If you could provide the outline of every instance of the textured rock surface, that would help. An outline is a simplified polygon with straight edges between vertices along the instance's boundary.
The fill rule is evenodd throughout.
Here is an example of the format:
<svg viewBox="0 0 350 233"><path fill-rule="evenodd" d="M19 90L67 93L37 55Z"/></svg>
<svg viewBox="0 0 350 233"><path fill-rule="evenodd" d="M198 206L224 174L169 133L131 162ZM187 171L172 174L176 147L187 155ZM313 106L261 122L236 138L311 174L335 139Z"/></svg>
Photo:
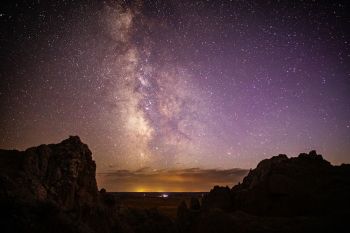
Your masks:
<svg viewBox="0 0 350 233"><path fill-rule="evenodd" d="M226 187L214 187L204 199L200 211L195 217L191 216L192 219L184 232L348 232L350 225L346 219L350 219L350 165L333 166L314 151L308 154L301 154L295 158L289 158L285 155L280 155L261 161L255 169L251 170L241 183L230 189Z"/></svg>
<svg viewBox="0 0 350 233"><path fill-rule="evenodd" d="M0 151L0 158L1 170L0 174L1 198L16 198L24 200L51 201L66 210L77 208L87 205L96 205L98 192L95 177L96 164L92 159L91 152L87 146L80 141L79 137L73 136L58 144L44 145L36 147L30 148L22 152L18 151Z"/></svg>
<svg viewBox="0 0 350 233"><path fill-rule="evenodd" d="M232 188L232 210L240 210L257 215L276 216L318 215L322 215L340 211L350 209L350 199L346 197L350 196L350 169L345 168L348 166L333 166L314 151L312 151L308 154L301 154L297 157L288 159L286 155L280 155L260 162L256 169L252 170L244 179L242 183Z"/></svg>
<svg viewBox="0 0 350 233"><path fill-rule="evenodd" d="M175 232L176 228L172 221L168 218L155 211L132 210L128 209L120 211L119 204L114 197L103 189L98 193L95 176L96 165L92 159L91 152L87 145L83 144L78 137L74 136L67 139L58 144L43 145L22 151L16 151L0 150L0 226L1 232L46 232L102 233L119 232L135 233L140 232Z"/></svg>

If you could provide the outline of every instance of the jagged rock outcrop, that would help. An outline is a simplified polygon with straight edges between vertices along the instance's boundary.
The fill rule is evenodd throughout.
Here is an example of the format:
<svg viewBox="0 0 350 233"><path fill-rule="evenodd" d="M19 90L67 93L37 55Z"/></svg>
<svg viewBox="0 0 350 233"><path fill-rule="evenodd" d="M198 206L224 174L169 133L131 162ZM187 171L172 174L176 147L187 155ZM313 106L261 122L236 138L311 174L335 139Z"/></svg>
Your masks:
<svg viewBox="0 0 350 233"><path fill-rule="evenodd" d="M231 193L230 188L226 186L227 187L214 186L214 188L210 190L210 193L204 199L204 200L202 208L205 209L216 209L216 208L225 210L229 210L232 206L232 197Z"/></svg>
<svg viewBox="0 0 350 233"><path fill-rule="evenodd" d="M252 170L244 179L242 183L232 188L233 209L240 210L257 215L276 216L322 215L341 211L346 209L350 210L350 201L348 197L350 194L350 170L340 166L333 166L314 151L312 151L308 154L302 153L298 157L288 159L286 155L280 155L260 162L256 169Z"/></svg>
<svg viewBox="0 0 350 233"><path fill-rule="evenodd" d="M0 175L0 198L14 198L31 201L50 201L66 210L87 206L96 205L98 192L95 176L96 165L92 159L91 152L86 144L83 144L77 136L72 136L58 144L44 145L36 147L30 148L24 151L10 151L0 150L0 164L1 168Z"/></svg>
<svg viewBox="0 0 350 233"><path fill-rule="evenodd" d="M225 210L233 211L238 210L257 215L272 216L290 216L322 214L338 211L342 209L350 209L350 192L350 170L345 165L341 166L333 166L314 151L312 151L308 154L303 153L295 158L289 158L283 154L261 161L256 168L250 171L241 184L236 185L229 191L225 188L215 187L202 202L204 207L213 206Z"/></svg>
<svg viewBox="0 0 350 233"><path fill-rule="evenodd" d="M200 211L194 219L190 222L186 232L301 232L347 232L350 226L347 220L350 216L350 165L333 166L314 150L308 154L303 153L295 158L289 158L283 154L261 161L255 169L251 170L241 183L230 189L226 187L214 187L207 196L203 199Z"/></svg>
<svg viewBox="0 0 350 233"><path fill-rule="evenodd" d="M95 176L96 166L92 158L91 152L86 144L82 143L78 136L72 136L58 144L43 145L31 148L24 151L8 150L0 150L0 228L2 233L9 232L15 232L36 233L40 232L75 233L106 233L117 232L121 233L166 232L176 232L176 227L170 219L157 211L125 209L121 211L120 206L114 196L102 189L98 192Z"/></svg>
<svg viewBox="0 0 350 233"><path fill-rule="evenodd" d="M58 144L42 145L30 148L24 151L13 151L0 150L0 224L2 230L10 232L106 232L117 227L118 222L114 219L113 209L101 201L107 198L103 195L99 195L95 177L96 166L91 153L87 145L81 142L79 136L72 136Z"/></svg>

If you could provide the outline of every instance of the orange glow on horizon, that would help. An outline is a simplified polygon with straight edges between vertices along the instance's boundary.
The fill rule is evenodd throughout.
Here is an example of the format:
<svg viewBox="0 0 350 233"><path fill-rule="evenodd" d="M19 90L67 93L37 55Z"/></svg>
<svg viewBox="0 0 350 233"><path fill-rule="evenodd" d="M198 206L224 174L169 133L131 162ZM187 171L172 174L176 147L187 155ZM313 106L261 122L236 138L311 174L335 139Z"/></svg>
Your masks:
<svg viewBox="0 0 350 233"><path fill-rule="evenodd" d="M105 184L104 188L111 192L206 192L213 188L216 185L231 187L242 180L245 175L247 174L248 170L214 170L197 169L193 170L180 169L176 170L170 170L154 172L153 170L137 171L123 171L107 174L97 174L97 180L99 184L103 183Z"/></svg>

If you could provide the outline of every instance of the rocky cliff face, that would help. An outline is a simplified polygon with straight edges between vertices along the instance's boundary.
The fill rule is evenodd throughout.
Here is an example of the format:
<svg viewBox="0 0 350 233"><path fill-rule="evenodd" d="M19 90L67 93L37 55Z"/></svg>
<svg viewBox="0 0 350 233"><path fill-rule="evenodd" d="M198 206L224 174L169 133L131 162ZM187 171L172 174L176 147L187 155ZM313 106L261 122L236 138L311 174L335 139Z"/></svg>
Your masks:
<svg viewBox="0 0 350 233"><path fill-rule="evenodd" d="M346 219L350 218L350 165L333 166L314 151L307 154L303 153L295 158L289 158L283 154L261 161L256 168L250 171L241 184L236 185L231 189L227 187L214 187L203 200L200 210L190 222L184 232L312 232L348 232L350 226ZM188 209L182 212L190 212Z"/></svg>
<svg viewBox="0 0 350 233"><path fill-rule="evenodd" d="M257 215L280 216L315 215L321 215L333 213L343 210L350 209L350 202L348 196L350 196L350 170L348 166L333 166L314 151L312 151L308 154L301 153L298 157L288 159L286 155L280 155L260 162L256 169L252 170L244 179L242 183L232 188L231 192L232 196L232 210L240 210Z"/></svg>
<svg viewBox="0 0 350 233"><path fill-rule="evenodd" d="M95 176L96 165L92 158L91 152L86 144L82 143L78 136L73 136L57 144L43 145L31 148L24 151L8 150L0 150L0 232L22 232L29 233L46 232L91 233L104 233L117 232L124 233L167 232L171 233L177 230L169 218L161 215L158 211L124 209L120 210L118 201L103 189L99 192L97 188Z"/></svg>
<svg viewBox="0 0 350 233"><path fill-rule="evenodd" d="M13 198L31 201L50 201L64 209L68 210L85 206L91 206L96 204L98 192L95 177L96 164L92 159L91 152L87 145L83 144L77 136L67 139L58 144L44 145L36 147L30 148L24 151L0 151L0 162L1 166L0 177L0 198Z"/></svg>

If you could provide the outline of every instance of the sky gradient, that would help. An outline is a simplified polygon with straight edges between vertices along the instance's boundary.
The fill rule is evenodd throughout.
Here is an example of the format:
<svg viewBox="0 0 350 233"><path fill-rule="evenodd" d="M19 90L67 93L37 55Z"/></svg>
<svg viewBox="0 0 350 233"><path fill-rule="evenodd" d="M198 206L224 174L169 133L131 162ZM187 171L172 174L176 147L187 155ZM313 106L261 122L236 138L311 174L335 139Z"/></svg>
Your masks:
<svg viewBox="0 0 350 233"><path fill-rule="evenodd" d="M331 162L337 164L350 162L350 40L349 4L345 1L184 1L90 1L10 1L1 3L0 70L0 148L21 150L34 145L58 142L71 135L78 135L90 148L96 161L100 186L115 187L114 180L103 178L103 174L120 174L121 169L139 176L139 169L147 168L142 177L153 177L153 172L160 171L157 177L169 177L170 170L174 176L185 169L195 168L206 174L210 171L229 171L233 168L253 169L260 160L282 153L292 156L315 149ZM127 185L130 180L121 184L125 191L138 189Z"/></svg>

